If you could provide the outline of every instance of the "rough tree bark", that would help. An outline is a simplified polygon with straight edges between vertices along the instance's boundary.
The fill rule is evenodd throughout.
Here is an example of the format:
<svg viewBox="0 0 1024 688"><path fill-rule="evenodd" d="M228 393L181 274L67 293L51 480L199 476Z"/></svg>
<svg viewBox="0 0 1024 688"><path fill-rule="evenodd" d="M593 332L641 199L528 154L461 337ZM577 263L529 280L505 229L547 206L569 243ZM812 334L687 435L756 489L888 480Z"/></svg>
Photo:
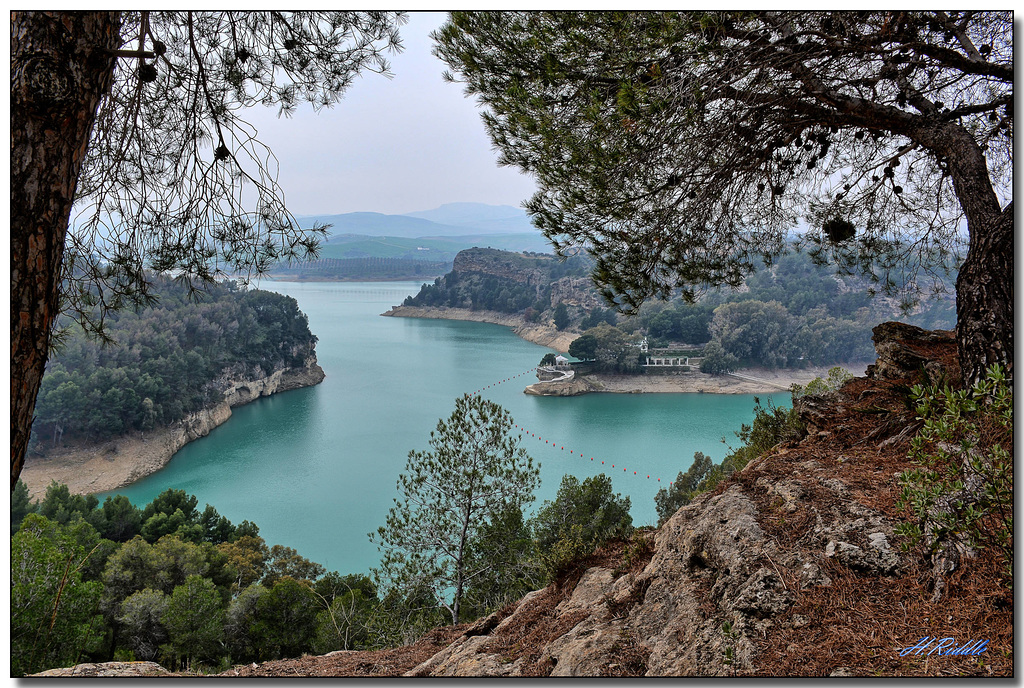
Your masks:
<svg viewBox="0 0 1024 688"><path fill-rule="evenodd" d="M968 387L979 381L992 364L1002 365L1007 371L1008 379L1013 378L1013 202L1001 209L989 175L984 155L976 141L960 126L948 125L940 130L935 147L947 159L954 188L966 218L969 235L968 253L959 270L956 282L957 340L962 383Z"/></svg>
<svg viewBox="0 0 1024 688"><path fill-rule="evenodd" d="M24 462L37 395L46 364L54 321L59 311L59 291L66 234L77 181L100 100L113 81L115 52L120 46L119 12L12 12L11 67L11 349L11 485L13 489Z"/></svg>
<svg viewBox="0 0 1024 688"><path fill-rule="evenodd" d="M1013 232L1014 224L1012 200L999 214L978 231L972 230L968 254L958 274L956 286L957 304L957 322L956 333L963 384L968 387L984 377L985 369L997 363L1006 368L1009 380L1013 377Z"/></svg>

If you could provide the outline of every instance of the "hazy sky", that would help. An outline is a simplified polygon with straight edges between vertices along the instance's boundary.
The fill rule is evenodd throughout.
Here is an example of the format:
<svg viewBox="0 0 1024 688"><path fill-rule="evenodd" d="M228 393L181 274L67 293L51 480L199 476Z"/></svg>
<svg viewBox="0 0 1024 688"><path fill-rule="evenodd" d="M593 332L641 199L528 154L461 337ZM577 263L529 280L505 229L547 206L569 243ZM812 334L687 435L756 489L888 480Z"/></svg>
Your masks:
<svg viewBox="0 0 1024 688"><path fill-rule="evenodd" d="M534 192L533 180L512 168L499 167L473 98L465 98L461 84L445 83L441 77L446 65L431 54L432 42L428 34L446 20L446 13L412 13L400 31L405 51L390 57L392 79L368 72L358 78L335 106L316 115L308 104L303 106L290 118L278 118L275 108L254 108L244 117L259 129L259 139L270 146L280 163L280 180L290 210L297 215L369 211L394 214L430 209L449 202L476 202L518 206Z"/></svg>

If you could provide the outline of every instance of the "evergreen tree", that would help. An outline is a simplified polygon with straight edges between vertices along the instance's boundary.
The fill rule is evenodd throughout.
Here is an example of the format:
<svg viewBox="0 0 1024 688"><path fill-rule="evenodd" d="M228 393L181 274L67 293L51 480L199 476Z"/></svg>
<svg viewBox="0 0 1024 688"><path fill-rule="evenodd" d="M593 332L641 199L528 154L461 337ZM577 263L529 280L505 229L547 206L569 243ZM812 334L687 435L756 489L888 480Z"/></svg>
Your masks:
<svg viewBox="0 0 1024 688"><path fill-rule="evenodd" d="M479 540L486 525L497 515L531 503L540 472L512 434L512 418L503 408L481 397L467 395L457 399L454 412L447 420L441 419L429 440L432 452L411 451L406 466L397 483L400 496L388 514L385 524L369 535L383 553L380 569L374 572L394 589L408 591L424 588L449 612L453 623L460 622L464 598L473 580L501 564L490 559L475 562L470 555L473 543Z"/></svg>
<svg viewBox="0 0 1024 688"><path fill-rule="evenodd" d="M69 529L38 514L28 514L11 542L11 673L16 676L77 663L89 652L97 650L104 631L102 617L98 615L101 587L100 582L83 580L82 568L90 554Z"/></svg>
<svg viewBox="0 0 1024 688"><path fill-rule="evenodd" d="M11 496L11 533L12 535L18 531L25 516L38 510L38 503L32 501L27 487L20 479L16 484Z"/></svg>
<svg viewBox="0 0 1024 688"><path fill-rule="evenodd" d="M131 502L126 496L119 494L112 496L108 496L105 500L102 508L106 523L106 527L103 533L104 537L119 542L125 542L131 539L140 532L142 521L142 512L136 507Z"/></svg>
<svg viewBox="0 0 1024 688"><path fill-rule="evenodd" d="M169 599L162 591L146 588L130 595L122 602L117 619L120 624L119 640L127 646L138 660L151 661L156 659L162 644L168 640L167 630L164 625L164 617L167 611Z"/></svg>
<svg viewBox="0 0 1024 688"><path fill-rule="evenodd" d="M560 302L555 309L553 318L556 329L560 331L565 329L570 324L570 320L567 308L565 304Z"/></svg>
<svg viewBox="0 0 1024 688"><path fill-rule="evenodd" d="M400 48L397 28L405 17L387 12L184 12L118 11L60 12L20 11L12 13L12 166L11 170L12 490L24 462L37 394L48 357L54 323L61 309L75 313L91 329L101 332L107 312L149 301L145 267L174 272L185 281L209 282L218 271L263 272L276 258L315 254L322 227L310 233L300 229L286 207L266 150L240 116L245 107L276 104L288 113L301 101L318 108L334 104L362 71L388 72L385 51ZM80 222L68 223L73 204L80 212Z"/></svg>
<svg viewBox="0 0 1024 688"><path fill-rule="evenodd" d="M611 479L603 473L585 479L581 482L573 475L564 475L554 502L546 501L531 521L538 548L542 551L548 550L561 540L570 536L577 537L591 550L613 537L627 537L632 529L632 518L629 514L630 498L613 493Z"/></svg>
<svg viewBox="0 0 1024 688"><path fill-rule="evenodd" d="M804 238L809 249L849 271L866 269L885 293L908 288L908 298L928 289L926 273L913 280L896 280L903 271L939 273L962 260L957 280L957 336L964 384L972 384L994 362L1013 368L1013 14L1005 11L757 11L659 12L452 12L449 22L435 33L436 51L481 102L484 122L504 164L514 165L536 178L539 190L525 207L560 254L583 245L597 259L593 277L608 300L632 312L646 299L684 290L691 297L708 284L738 285L744 276L785 250L786 236L806 217L813 228ZM970 247L961 246L965 227Z"/></svg>
<svg viewBox="0 0 1024 688"><path fill-rule="evenodd" d="M198 575L189 575L182 584L175 587L167 602L162 619L171 646L178 657L184 657L186 666L193 669L197 660L214 658L223 639L224 623L220 597L215 588L213 582Z"/></svg>

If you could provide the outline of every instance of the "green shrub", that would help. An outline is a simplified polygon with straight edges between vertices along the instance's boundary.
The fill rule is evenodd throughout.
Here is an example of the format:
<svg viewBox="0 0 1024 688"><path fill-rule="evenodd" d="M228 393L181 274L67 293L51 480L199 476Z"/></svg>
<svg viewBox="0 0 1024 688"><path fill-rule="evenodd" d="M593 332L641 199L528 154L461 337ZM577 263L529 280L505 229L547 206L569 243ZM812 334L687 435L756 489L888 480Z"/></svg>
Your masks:
<svg viewBox="0 0 1024 688"><path fill-rule="evenodd" d="M1013 539L1013 473L1011 449L1013 445L1013 397L1010 381L1001 367L993 366L984 378L968 390L915 386L910 391L918 414L925 424L912 442L909 456L918 466L901 474L902 491L898 506L909 509L912 518L897 528L897 533L905 536L907 549L923 542L931 556L947 543L959 540L976 549L994 547L999 550L1008 581L1012 581Z"/></svg>
<svg viewBox="0 0 1024 688"><path fill-rule="evenodd" d="M819 377L815 378L805 386L793 385L793 396L796 397L807 395L818 395L837 390L853 377L850 372L839 366L830 368L825 378Z"/></svg>
<svg viewBox="0 0 1024 688"><path fill-rule="evenodd" d="M587 555L609 540L618 537L628 537L632 532L632 518L629 513L631 499L612 492L612 480L602 473L585 479L582 483L573 475L564 475L554 503L546 500L530 523L546 569L554 575L571 562Z"/></svg>
<svg viewBox="0 0 1024 688"><path fill-rule="evenodd" d="M694 455L694 461L686 472L679 472L674 482L667 488L661 488L655 496L656 508L659 518L659 526L663 524L682 507L690 503L695 496L701 492L703 484L711 474L714 466L710 458L698 451Z"/></svg>

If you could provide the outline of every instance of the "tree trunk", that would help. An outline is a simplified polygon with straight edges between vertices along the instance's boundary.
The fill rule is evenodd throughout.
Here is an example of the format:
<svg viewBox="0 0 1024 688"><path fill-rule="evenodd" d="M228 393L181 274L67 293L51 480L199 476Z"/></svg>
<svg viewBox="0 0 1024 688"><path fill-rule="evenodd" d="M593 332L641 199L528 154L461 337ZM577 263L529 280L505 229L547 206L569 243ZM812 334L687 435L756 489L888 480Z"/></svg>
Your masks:
<svg viewBox="0 0 1024 688"><path fill-rule="evenodd" d="M961 381L967 388L983 377L986 369L996 363L1004 366L1012 380L1013 336L1013 202L1001 209L989 175L986 159L976 140L959 124L949 123L937 128L927 127L916 132L923 144L945 157L955 192L965 215L969 237L968 255L959 270L956 284L957 306L957 321L956 332L961 371Z"/></svg>
<svg viewBox="0 0 1024 688"><path fill-rule="evenodd" d="M968 255L960 269L956 283L957 305L957 323L956 332L962 379L965 386L970 386L982 378L986 369L996 363L1006 367L1008 379L1013 379L1013 247L1013 201L987 227L971 231Z"/></svg>
<svg viewBox="0 0 1024 688"><path fill-rule="evenodd" d="M119 12L27 12L12 12L11 65L11 309L12 331L11 404L12 490L24 463L37 395L47 359L53 325L57 315L65 238L76 185L100 99L112 83L115 61L113 52L121 46Z"/></svg>

